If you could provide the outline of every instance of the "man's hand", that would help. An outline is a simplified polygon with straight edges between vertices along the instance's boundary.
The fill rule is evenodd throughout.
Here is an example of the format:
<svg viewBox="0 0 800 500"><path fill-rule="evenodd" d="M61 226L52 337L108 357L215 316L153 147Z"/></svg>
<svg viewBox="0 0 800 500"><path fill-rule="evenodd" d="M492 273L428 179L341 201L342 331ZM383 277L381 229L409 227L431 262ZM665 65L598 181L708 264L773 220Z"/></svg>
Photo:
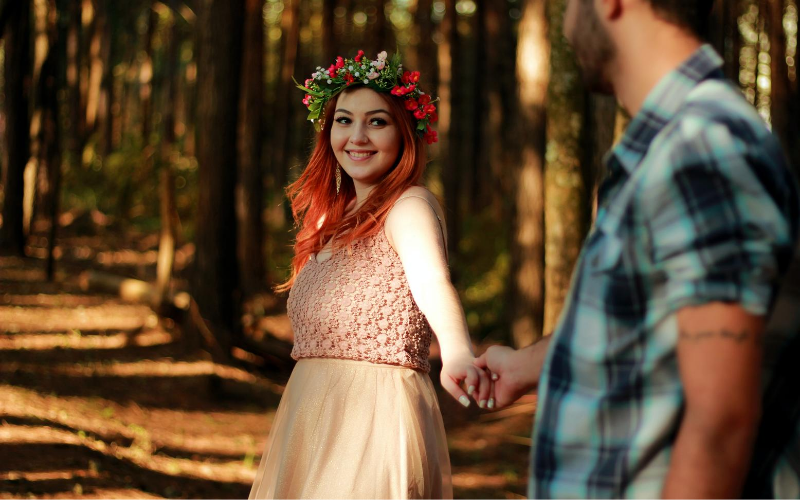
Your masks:
<svg viewBox="0 0 800 500"><path fill-rule="evenodd" d="M549 336L523 350L515 350L509 347L501 346L492 346L474 361L477 367L489 371L494 382L494 397L490 399L488 408L504 408L535 388L538 382L547 348L549 344Z"/></svg>

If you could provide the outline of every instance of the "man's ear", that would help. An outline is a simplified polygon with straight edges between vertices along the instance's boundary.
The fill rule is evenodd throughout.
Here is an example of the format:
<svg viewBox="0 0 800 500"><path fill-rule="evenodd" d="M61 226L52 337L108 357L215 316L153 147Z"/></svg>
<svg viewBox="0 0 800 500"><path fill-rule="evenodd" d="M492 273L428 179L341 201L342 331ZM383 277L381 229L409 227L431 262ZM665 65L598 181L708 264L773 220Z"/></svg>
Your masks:
<svg viewBox="0 0 800 500"><path fill-rule="evenodd" d="M599 16L604 20L611 21L618 19L631 1L629 0L595 0L596 8ZM633 1L641 1L639 0L632 0Z"/></svg>

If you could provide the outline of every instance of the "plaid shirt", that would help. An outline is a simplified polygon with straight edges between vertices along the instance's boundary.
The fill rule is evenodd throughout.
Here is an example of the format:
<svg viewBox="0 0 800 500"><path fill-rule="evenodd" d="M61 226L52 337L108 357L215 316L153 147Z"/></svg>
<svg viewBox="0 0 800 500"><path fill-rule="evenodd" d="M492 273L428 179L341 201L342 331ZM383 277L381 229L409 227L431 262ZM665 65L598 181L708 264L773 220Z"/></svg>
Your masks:
<svg viewBox="0 0 800 500"><path fill-rule="evenodd" d="M795 182L787 167L779 143L738 90L723 79L720 57L706 44L657 84L628 128L623 139L606 158L608 176L600 188L598 215L576 266L570 293L551 344L539 385L539 403L534 430L529 495L533 497L659 497L669 466L671 450L680 422L685 397L678 369L676 312L683 307L721 301L737 303L752 314L763 315L771 311L778 280L789 264L796 235L799 209Z"/></svg>

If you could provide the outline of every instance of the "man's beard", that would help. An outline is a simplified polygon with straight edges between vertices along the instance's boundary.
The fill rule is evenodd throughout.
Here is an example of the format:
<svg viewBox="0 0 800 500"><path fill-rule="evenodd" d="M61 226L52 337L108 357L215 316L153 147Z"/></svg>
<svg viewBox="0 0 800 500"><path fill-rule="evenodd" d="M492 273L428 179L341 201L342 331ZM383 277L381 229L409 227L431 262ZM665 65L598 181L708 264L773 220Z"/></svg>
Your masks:
<svg viewBox="0 0 800 500"><path fill-rule="evenodd" d="M609 35L601 23L591 1L583 0L577 0L580 6L573 37L570 41L579 63L584 84L589 91L605 94L614 94L614 89L608 73L612 61L615 55L616 50Z"/></svg>

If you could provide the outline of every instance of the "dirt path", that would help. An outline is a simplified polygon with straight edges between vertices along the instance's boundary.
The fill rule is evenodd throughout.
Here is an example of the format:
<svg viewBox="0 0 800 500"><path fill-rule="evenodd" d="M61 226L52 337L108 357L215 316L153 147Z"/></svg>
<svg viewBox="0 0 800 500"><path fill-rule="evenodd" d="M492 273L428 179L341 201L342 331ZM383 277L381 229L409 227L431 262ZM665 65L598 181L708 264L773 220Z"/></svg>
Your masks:
<svg viewBox="0 0 800 500"><path fill-rule="evenodd" d="M121 303L116 297L81 292L74 267L59 276L56 285L45 282L42 261L0 257L0 498L246 498L285 382L213 362L203 352L187 352L146 306ZM483 414L475 408L465 411L447 396L439 393L450 445L456 498L518 498L524 491L533 403L529 401L498 414Z"/></svg>

